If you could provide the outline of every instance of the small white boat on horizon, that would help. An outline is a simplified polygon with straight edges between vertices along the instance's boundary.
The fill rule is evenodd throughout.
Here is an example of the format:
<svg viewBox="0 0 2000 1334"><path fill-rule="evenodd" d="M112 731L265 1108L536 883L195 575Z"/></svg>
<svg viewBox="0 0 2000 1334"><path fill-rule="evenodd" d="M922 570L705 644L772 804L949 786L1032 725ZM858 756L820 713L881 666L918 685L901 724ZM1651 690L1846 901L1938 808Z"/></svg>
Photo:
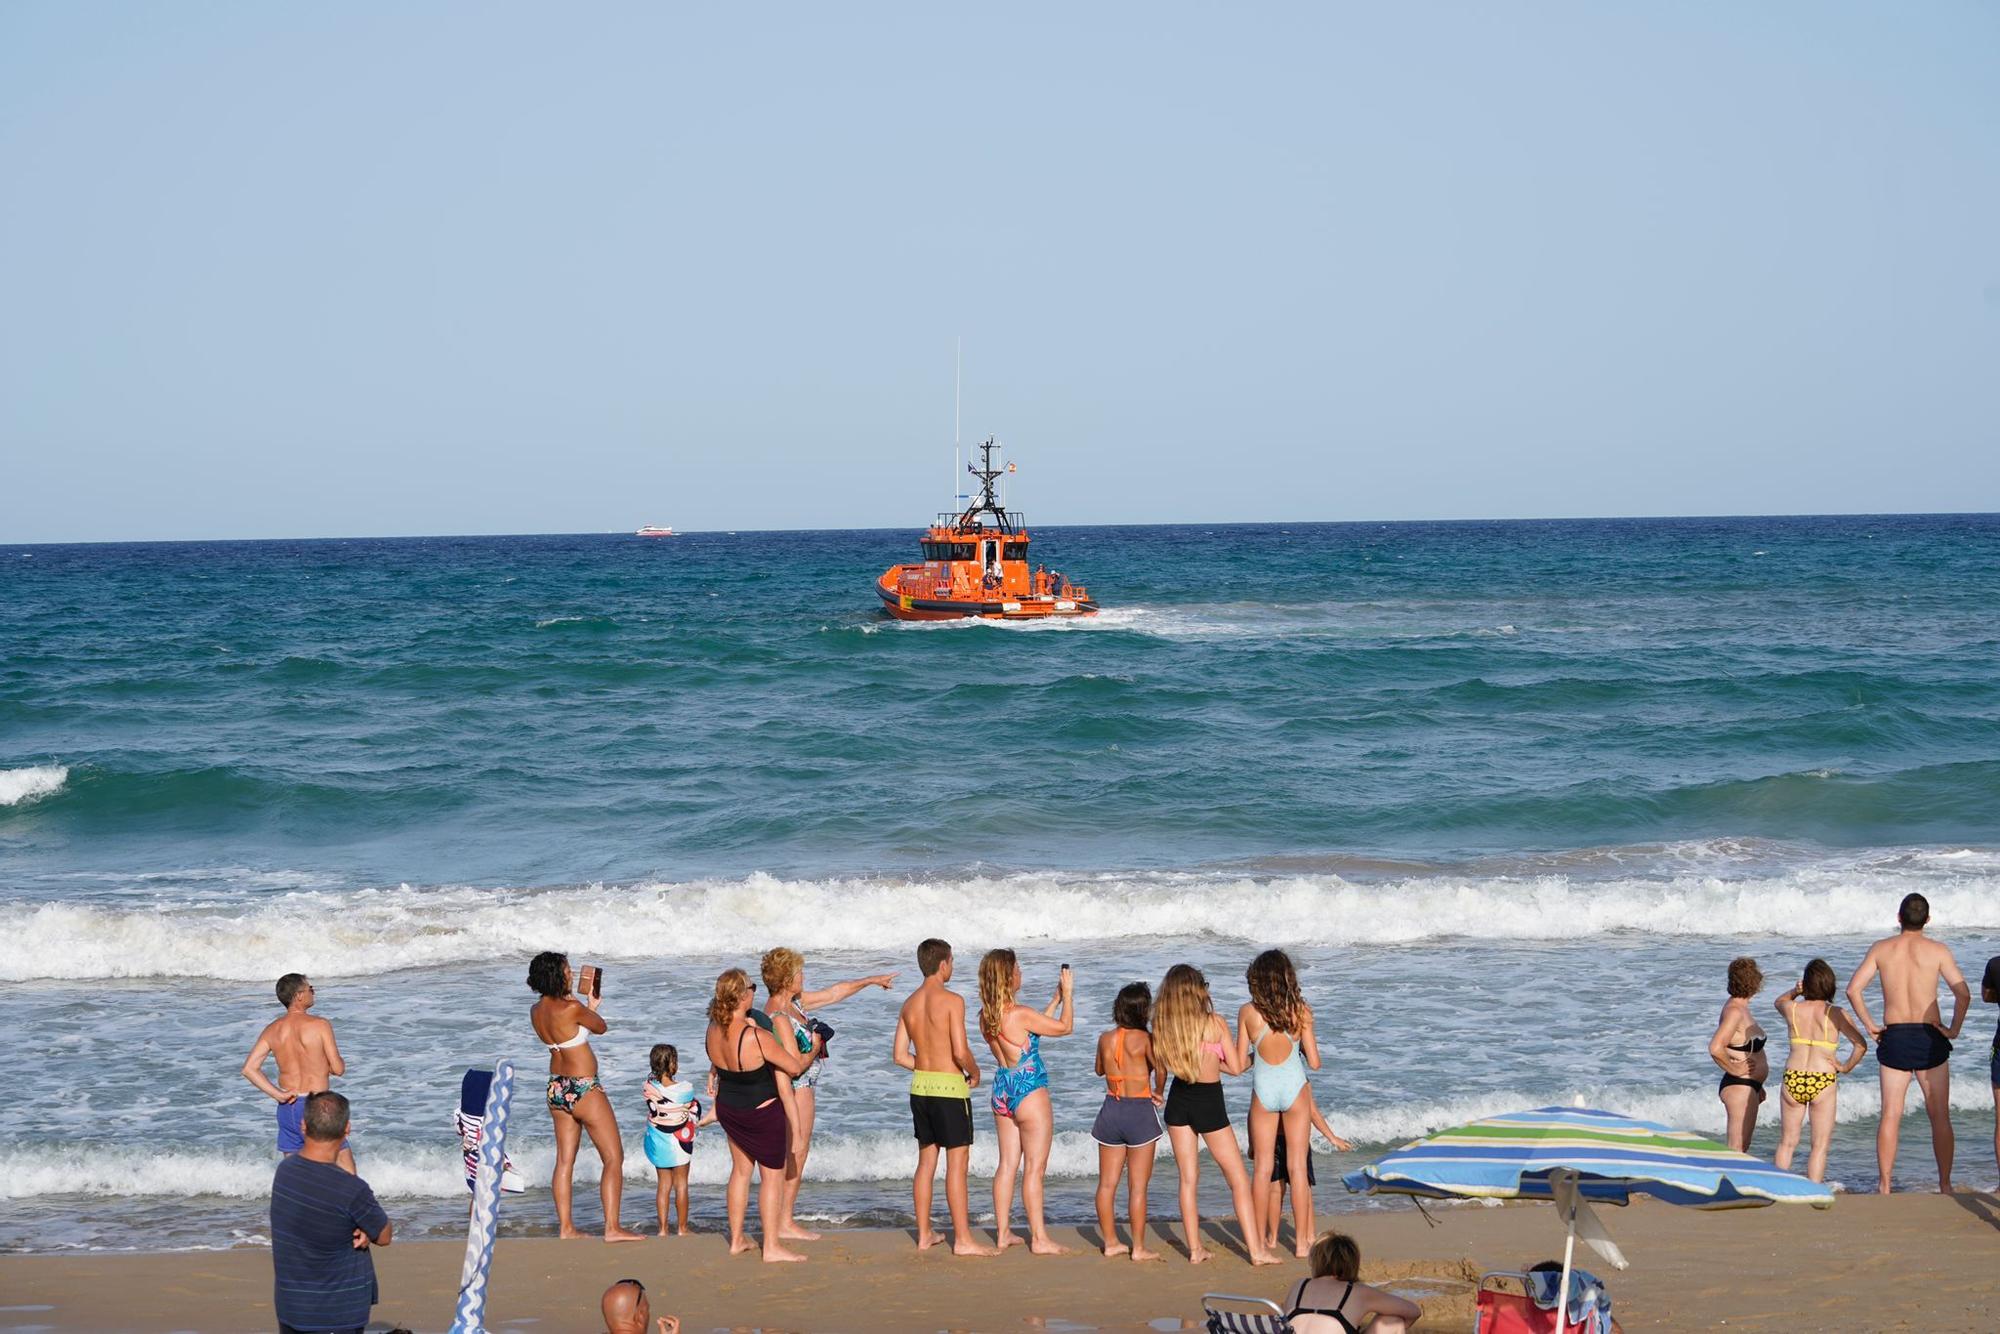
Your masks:
<svg viewBox="0 0 2000 1334"><path fill-rule="evenodd" d="M671 526L656 525L649 524L637 529L635 535L639 537L654 538L670 537L674 535L674 531Z"/></svg>

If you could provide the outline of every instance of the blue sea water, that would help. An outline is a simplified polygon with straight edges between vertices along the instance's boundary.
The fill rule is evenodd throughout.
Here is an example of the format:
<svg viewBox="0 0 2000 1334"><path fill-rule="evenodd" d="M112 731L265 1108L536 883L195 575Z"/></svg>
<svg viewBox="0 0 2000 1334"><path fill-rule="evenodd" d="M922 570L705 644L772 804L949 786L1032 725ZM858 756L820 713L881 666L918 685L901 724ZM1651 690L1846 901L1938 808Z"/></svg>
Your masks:
<svg viewBox="0 0 2000 1334"><path fill-rule="evenodd" d="M1705 1051L1729 956L1756 952L1776 980L1823 952L1844 975L1908 889L1923 889L1968 968L2000 946L2000 516L1870 517L1038 529L1035 555L1088 585L1107 610L1093 620L1024 626L892 623L876 611L872 576L915 550L912 531L0 547L0 1024L44 1038L0 1053L0 1086L39 1092L0 1101L0 1246L221 1244L259 1234L270 1111L235 1073L284 970L313 974L353 1065L365 1169L417 1221L448 1231L459 1217L447 1118L462 1065L500 1051L527 1053L525 956L549 946L607 964L613 1032L599 1047L634 1136L645 1048L660 1039L698 1046L700 1005L715 972L781 942L807 950L816 982L907 962L922 935L1021 948L1034 987L1072 958L1090 1032L1120 982L1195 960L1233 1013L1249 955L1273 942L1298 954L1331 1056L1315 1087L1336 1126L1377 1147L1453 1118L1578 1095L1703 1129L1720 1126ZM895 1221L906 1132L886 1051L894 1007L874 992L832 1012L843 1033L806 1198L829 1217ZM1081 1216L1094 1163L1088 1038L1049 1044L1059 1113L1056 1211ZM1834 1175L1861 1185L1872 1172L1872 1063L1844 1086ZM1983 1074L1961 1073L1962 1116L1991 1115ZM545 1192L512 1207L512 1228L549 1225ZM532 1122L518 1159L546 1174L546 1127ZM1916 1120L1899 1170L1917 1185L1928 1166ZM1984 1054L1985 1013L1961 1049ZM1994 1174L1969 1148L1965 1176Z"/></svg>

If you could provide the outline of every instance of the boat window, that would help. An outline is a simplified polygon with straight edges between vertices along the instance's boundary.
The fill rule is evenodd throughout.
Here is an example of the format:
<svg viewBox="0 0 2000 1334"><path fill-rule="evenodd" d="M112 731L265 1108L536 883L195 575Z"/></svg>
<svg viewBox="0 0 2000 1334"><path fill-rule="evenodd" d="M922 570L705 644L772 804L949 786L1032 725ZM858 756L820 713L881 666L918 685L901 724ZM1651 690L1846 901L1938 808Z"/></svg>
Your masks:
<svg viewBox="0 0 2000 1334"><path fill-rule="evenodd" d="M1004 550L1004 559L1011 561L1025 561L1027 557L1027 543L1006 543Z"/></svg>
<svg viewBox="0 0 2000 1334"><path fill-rule="evenodd" d="M925 559L936 561L968 561L976 559L976 546L971 543L931 542L927 541L920 544Z"/></svg>

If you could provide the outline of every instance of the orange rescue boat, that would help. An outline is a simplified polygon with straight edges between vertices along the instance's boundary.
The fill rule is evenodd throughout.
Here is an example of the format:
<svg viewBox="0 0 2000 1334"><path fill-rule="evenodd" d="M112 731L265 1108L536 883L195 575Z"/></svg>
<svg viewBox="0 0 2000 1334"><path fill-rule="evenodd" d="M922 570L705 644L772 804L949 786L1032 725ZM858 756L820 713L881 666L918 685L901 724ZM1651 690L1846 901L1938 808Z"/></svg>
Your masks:
<svg viewBox="0 0 2000 1334"><path fill-rule="evenodd" d="M1030 566L1028 533L1021 513L1006 510L995 492L995 481L1013 467L995 468L992 458L997 443L991 436L979 447L981 461L967 470L981 481L981 493L962 513L942 513L920 540L924 561L891 566L877 579L877 592L888 615L905 620L941 620L967 618L1034 620L1094 615L1099 609L1084 586L1072 584L1061 573Z"/></svg>

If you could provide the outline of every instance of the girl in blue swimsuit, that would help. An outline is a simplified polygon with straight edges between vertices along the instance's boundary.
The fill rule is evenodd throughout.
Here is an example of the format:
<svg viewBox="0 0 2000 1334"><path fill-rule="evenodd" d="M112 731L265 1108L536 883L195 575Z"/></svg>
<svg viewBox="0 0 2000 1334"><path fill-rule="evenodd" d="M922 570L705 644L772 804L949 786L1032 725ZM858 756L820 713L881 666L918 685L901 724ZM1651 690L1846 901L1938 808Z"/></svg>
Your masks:
<svg viewBox="0 0 2000 1334"><path fill-rule="evenodd" d="M1023 977L1013 950L997 949L986 953L979 968L981 1031L996 1059L991 1102L999 1148L999 1162L993 1181L997 1246L1003 1250L1017 1241L1010 1230L1015 1171L1022 1169L1022 1195L1030 1233L1029 1249L1036 1254L1060 1254L1068 1250L1049 1239L1044 1218L1044 1180L1054 1132L1047 1074L1040 1052L1040 1038L1066 1036L1073 1031L1072 974L1067 965L1062 968L1054 998L1043 1011L1015 1003Z"/></svg>
<svg viewBox="0 0 2000 1334"><path fill-rule="evenodd" d="M1248 1126L1254 1165L1251 1179L1260 1184L1273 1178L1276 1139L1282 1124L1289 1157L1285 1172L1292 1194L1296 1254L1307 1257L1315 1231L1309 1155L1315 1108L1306 1070L1320 1068L1311 1008L1304 1001L1294 966L1284 951L1272 949L1258 955L1245 973L1251 999L1238 1013L1238 1062L1249 1065L1254 1086ZM1262 1216L1270 1204L1260 1186L1256 1198L1261 1236L1275 1238L1278 1220Z"/></svg>

